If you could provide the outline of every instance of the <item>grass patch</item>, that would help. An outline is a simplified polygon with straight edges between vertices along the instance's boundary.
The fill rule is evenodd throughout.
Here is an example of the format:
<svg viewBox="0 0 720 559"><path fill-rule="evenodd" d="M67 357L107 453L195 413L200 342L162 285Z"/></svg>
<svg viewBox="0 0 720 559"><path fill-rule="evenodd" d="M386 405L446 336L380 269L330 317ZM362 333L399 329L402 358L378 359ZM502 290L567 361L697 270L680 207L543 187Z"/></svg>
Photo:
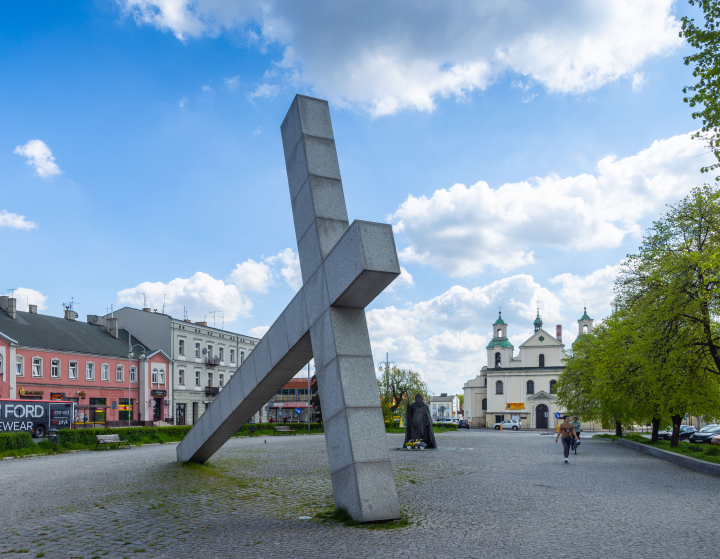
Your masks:
<svg viewBox="0 0 720 559"><path fill-rule="evenodd" d="M644 437L636 433L632 433L623 437L619 437L609 434L597 434L593 436L596 438L602 438L615 441L621 438L679 454L703 460L708 462L720 464L720 446L707 444L697 444L680 441L677 448L670 448L670 441L660 440L655 443L651 443L649 438Z"/></svg>
<svg viewBox="0 0 720 559"><path fill-rule="evenodd" d="M336 509L316 513L314 518L324 524L341 524L346 527L360 528L371 530L388 530L406 527L411 524L406 514L401 514L400 520L392 520L375 522L363 523L354 520L344 506Z"/></svg>

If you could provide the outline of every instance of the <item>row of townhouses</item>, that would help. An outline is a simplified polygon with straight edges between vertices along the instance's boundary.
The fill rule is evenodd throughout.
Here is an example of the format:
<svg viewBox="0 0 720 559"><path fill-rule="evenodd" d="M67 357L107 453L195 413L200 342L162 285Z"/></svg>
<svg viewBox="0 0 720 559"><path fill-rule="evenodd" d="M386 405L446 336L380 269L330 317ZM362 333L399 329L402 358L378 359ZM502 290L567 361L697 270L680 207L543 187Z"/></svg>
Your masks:
<svg viewBox="0 0 720 559"><path fill-rule="evenodd" d="M28 312L17 311L15 298L2 296L0 300L0 398L23 399L59 399L76 402L76 426L97 427L101 426L170 424L185 425L194 424L257 344L260 339L209 326L204 322L181 320L147 309L122 308L105 316L89 315L84 323L71 308L66 308L63 318L40 314L35 305L29 305ZM294 379L254 415L254 421L306 421L311 397L307 379Z"/></svg>

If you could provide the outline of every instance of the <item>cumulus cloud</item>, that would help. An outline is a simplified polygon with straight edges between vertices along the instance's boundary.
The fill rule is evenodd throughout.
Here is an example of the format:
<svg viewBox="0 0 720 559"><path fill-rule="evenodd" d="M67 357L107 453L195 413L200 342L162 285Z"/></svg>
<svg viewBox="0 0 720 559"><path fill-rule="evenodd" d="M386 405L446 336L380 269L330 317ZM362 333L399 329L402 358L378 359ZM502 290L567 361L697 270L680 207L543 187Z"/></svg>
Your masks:
<svg viewBox="0 0 720 559"><path fill-rule="evenodd" d="M47 309L47 297L37 290L29 288L22 287L14 290L13 295L16 299L17 310L20 311L28 312L29 308L29 305L37 305L38 310L42 311Z"/></svg>
<svg viewBox="0 0 720 559"><path fill-rule="evenodd" d="M183 96L182 98L178 99L177 103L178 103L179 108L183 108L185 107L188 100L187 97Z"/></svg>
<svg viewBox="0 0 720 559"><path fill-rule="evenodd" d="M26 219L25 216L9 212L5 210L0 210L0 227L7 227L15 229L28 230L36 228L37 224Z"/></svg>
<svg viewBox="0 0 720 559"><path fill-rule="evenodd" d="M210 85L201 85L201 88L203 92L208 92L212 91L212 89Z"/></svg>
<svg viewBox="0 0 720 559"><path fill-rule="evenodd" d="M192 320L198 320L209 315L210 311L223 310L225 322L234 322L238 317L251 317L252 303L235 285L228 284L203 272L198 272L189 278L176 278L167 283L161 282L144 282L134 287L118 291L118 303L141 307L146 298L148 307L160 310L165 300L165 313L176 316L183 316L183 306Z"/></svg>
<svg viewBox="0 0 720 559"><path fill-rule="evenodd" d="M400 308L392 306L368 311L367 316L372 345L377 361L384 359L385 352L389 352L390 358L404 368L412 368L422 373L424 378L431 386L443 391L459 391L466 380L475 377L481 367L486 364L486 346L492 335L491 325L497 317L498 307L502 306L504 319L508 322L513 339L524 341L532 332L532 323L536 315L536 306L539 302L543 319L552 328L563 321L562 301L547 288L540 285L530 275L517 275L470 289L457 285L436 297Z"/></svg>
<svg viewBox="0 0 720 559"><path fill-rule="evenodd" d="M678 21L672 16L673 0L605 0L564 0L548 4L527 0L508 2L444 2L439 0L413 4L411 11L405 3L361 0L347 0L330 8L324 3L266 1L247 3L213 0L117 0L139 25L147 24L172 33L181 40L218 35L227 31L244 34L249 44L255 44L262 49L272 43L284 46L282 59L273 63L264 83L276 87L299 80L335 104L358 107L377 117L407 108L432 111L439 97L465 98L475 90L483 90L505 73L512 72L533 80L551 92L583 93L625 76L632 76L649 57L669 54L681 44Z"/></svg>
<svg viewBox="0 0 720 559"><path fill-rule="evenodd" d="M635 155L619 159L612 154L598 162L595 173L562 178L555 174L515 183L507 183L495 189L481 181L469 187L461 184L435 191L431 197L409 196L388 219L407 246L399 254L404 261L431 265L454 276L467 276L480 273L490 266L504 273L535 261L534 249L547 247L564 250L585 250L618 247L628 235L641 236L640 219L658 212L666 204L683 196L694 186L704 182L699 167L712 161L702 145L687 134L653 142L651 146Z"/></svg>
<svg viewBox="0 0 720 559"><path fill-rule="evenodd" d="M249 330L249 335L256 338L261 338L266 334L270 327L268 326L258 326L253 328Z"/></svg>
<svg viewBox="0 0 720 559"><path fill-rule="evenodd" d="M269 97L273 97L277 95L280 91L280 87L276 85L266 84L260 84L254 91L246 93L249 100L252 100L256 98Z"/></svg>
<svg viewBox="0 0 720 559"><path fill-rule="evenodd" d="M55 162L55 158L50 149L42 140L34 139L21 146L17 146L13 153L23 156L27 159L27 164L34 167L38 175L43 178L50 178L61 173L59 166Z"/></svg>
<svg viewBox="0 0 720 559"><path fill-rule="evenodd" d="M238 88L240 84L239 76L233 76L235 77L225 79L225 84L228 89L232 91Z"/></svg>
<svg viewBox="0 0 720 559"><path fill-rule="evenodd" d="M635 92L639 92L641 91L645 81L644 74L639 72L638 72L633 75L632 80L632 90Z"/></svg>
<svg viewBox="0 0 720 559"><path fill-rule="evenodd" d="M248 258L245 262L238 264L229 277L229 281L235 285L241 291L254 291L266 293L272 282L273 276L270 266L265 262L257 262Z"/></svg>
<svg viewBox="0 0 720 559"><path fill-rule="evenodd" d="M551 278L550 282L560 286L559 297L568 307L579 309L586 307L593 310L591 316L600 317L609 314L611 303L614 296L613 289L615 280L620 270L621 264L612 266L608 265L585 276L581 276L569 273L564 273ZM578 326L575 324L575 333Z"/></svg>
<svg viewBox="0 0 720 559"><path fill-rule="evenodd" d="M269 257L265 260L271 265L280 266L280 274L288 286L293 290L298 291L302 285L302 277L298 254L290 248L286 248L275 256Z"/></svg>

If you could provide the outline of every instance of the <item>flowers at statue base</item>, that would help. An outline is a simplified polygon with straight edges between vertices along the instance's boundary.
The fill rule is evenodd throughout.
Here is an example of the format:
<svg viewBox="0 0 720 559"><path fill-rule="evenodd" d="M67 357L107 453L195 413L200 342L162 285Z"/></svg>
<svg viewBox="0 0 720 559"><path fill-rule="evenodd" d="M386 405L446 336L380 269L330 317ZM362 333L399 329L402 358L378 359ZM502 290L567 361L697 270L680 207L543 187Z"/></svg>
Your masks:
<svg viewBox="0 0 720 559"><path fill-rule="evenodd" d="M404 448L417 449L423 450L428 446L425 442L420 439L414 439L404 444Z"/></svg>

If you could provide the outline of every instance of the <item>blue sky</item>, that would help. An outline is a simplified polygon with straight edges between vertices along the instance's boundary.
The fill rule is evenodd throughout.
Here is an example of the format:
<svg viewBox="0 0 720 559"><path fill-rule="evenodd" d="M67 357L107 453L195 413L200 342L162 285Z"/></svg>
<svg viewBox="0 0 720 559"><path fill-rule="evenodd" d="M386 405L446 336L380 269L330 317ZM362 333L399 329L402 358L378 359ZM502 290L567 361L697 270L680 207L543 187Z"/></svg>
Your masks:
<svg viewBox="0 0 720 559"><path fill-rule="evenodd" d="M693 13L685 3L666 0L611 1L517 2L235 2L220 0L100 0L85 2L0 5L0 236L6 248L0 291L16 288L20 307L37 303L44 313L61 315L62 303L74 297L80 317L124 305L163 307L174 316L213 321L210 311L223 311L226 328L260 336L292 297L300 281L279 127L296 92L329 99L350 218L393 223L404 275L369 308L368 319L375 354L420 371L433 390L455 392L485 364L485 349L500 305L516 347L530 334L538 300L548 332L563 324L566 344L572 340L584 303L596 320L608 314L615 268L665 207L708 178L697 171L707 158L703 145L687 137L696 127L680 91L693 77L681 58L690 51L677 35L680 16Z"/></svg>

